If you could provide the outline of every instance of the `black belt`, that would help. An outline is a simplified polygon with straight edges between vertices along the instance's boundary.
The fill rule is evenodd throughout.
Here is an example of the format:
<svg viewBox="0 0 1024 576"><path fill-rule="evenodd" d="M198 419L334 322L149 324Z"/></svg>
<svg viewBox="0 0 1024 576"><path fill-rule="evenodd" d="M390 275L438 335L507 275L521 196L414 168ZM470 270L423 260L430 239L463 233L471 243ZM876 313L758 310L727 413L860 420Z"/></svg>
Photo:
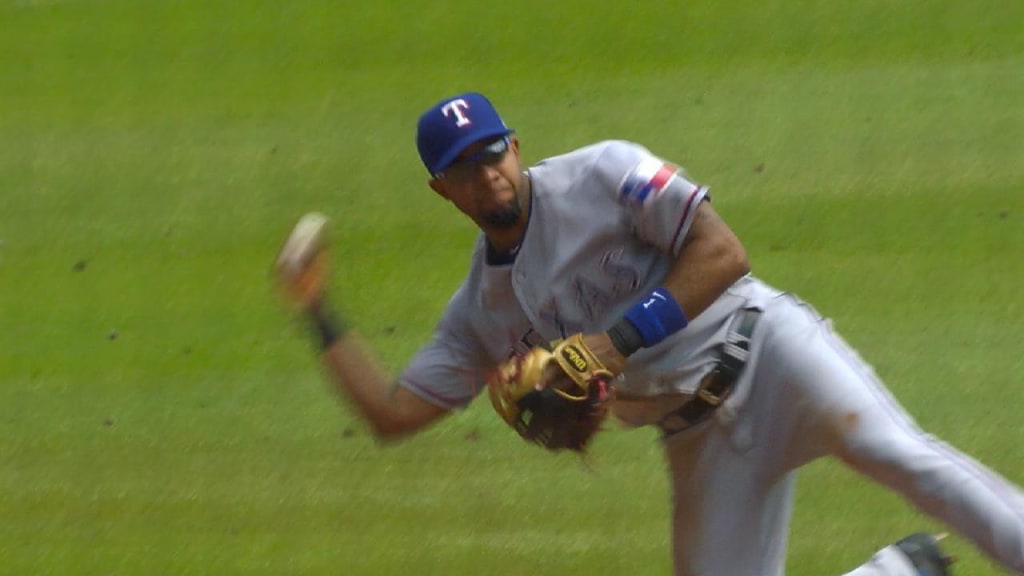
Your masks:
<svg viewBox="0 0 1024 576"><path fill-rule="evenodd" d="M718 358L712 371L702 379L694 394L694 398L676 410L667 414L659 421L658 425L666 435L674 434L704 421L727 399L747 362L750 352L750 343L754 328L761 314L761 310L756 308L744 308L733 317L724 342L718 350Z"/></svg>

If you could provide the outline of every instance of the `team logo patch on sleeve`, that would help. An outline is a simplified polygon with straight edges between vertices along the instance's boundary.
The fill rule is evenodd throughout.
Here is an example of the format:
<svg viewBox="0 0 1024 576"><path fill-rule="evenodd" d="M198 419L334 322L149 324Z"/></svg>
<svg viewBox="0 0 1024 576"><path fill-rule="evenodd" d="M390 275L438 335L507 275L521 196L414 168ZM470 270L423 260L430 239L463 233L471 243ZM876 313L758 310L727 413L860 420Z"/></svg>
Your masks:
<svg viewBox="0 0 1024 576"><path fill-rule="evenodd" d="M678 168L658 159L649 158L643 160L632 170L627 174L619 188L620 202L627 203L643 204L649 198L656 197L672 180L678 172Z"/></svg>

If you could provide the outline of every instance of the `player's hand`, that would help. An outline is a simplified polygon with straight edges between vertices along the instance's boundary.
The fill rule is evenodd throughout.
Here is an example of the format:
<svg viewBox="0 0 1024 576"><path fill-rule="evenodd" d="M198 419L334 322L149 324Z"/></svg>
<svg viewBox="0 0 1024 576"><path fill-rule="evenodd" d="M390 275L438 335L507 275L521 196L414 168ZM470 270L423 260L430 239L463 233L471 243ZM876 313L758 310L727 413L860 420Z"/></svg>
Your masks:
<svg viewBox="0 0 1024 576"><path fill-rule="evenodd" d="M327 237L328 220L324 215L317 213L308 213L297 222L281 249L274 266L273 275L279 293L294 312L306 312L315 304L321 300L325 288L328 270Z"/></svg>
<svg viewBox="0 0 1024 576"><path fill-rule="evenodd" d="M627 359L614 345L607 333L602 331L598 333L585 335L583 337L583 342L600 362L604 365L606 369L616 376L622 372L626 365Z"/></svg>
<svg viewBox="0 0 1024 576"><path fill-rule="evenodd" d="M620 374L625 366L627 359L613 344L606 332L592 334L580 335L576 345L582 345L583 350L579 350L580 355L592 363L596 359L596 365L589 366L586 370L592 372L597 370L609 372L613 376ZM568 358L568 365L564 362L560 365L554 362L548 364L544 369L542 377L537 386L539 389L550 386L562 390L568 390L572 388L573 384L585 381L590 378L589 374L571 374L569 368L574 359ZM554 354L563 354L568 345L569 350L573 348L572 340L576 337L569 337L555 348ZM575 351L569 354L575 355Z"/></svg>

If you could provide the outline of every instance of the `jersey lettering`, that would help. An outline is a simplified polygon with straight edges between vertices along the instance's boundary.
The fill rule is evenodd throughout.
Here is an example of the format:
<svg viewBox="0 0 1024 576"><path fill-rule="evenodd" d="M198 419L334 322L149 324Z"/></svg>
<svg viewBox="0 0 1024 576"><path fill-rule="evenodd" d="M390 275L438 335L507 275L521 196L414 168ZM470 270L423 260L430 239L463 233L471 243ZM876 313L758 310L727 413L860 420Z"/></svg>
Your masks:
<svg viewBox="0 0 1024 576"><path fill-rule="evenodd" d="M455 116L456 120L456 126L461 127L472 123L470 119L465 115L465 110L469 108L469 104L465 100L460 98L447 103L441 108L442 114L446 117Z"/></svg>
<svg viewBox="0 0 1024 576"><path fill-rule="evenodd" d="M617 296L634 293L640 285L640 274L635 268L622 264L623 250L619 248L612 251L606 252L600 261L600 267L602 274L611 280L610 295Z"/></svg>
<svg viewBox="0 0 1024 576"><path fill-rule="evenodd" d="M621 248L605 253L598 262L599 276L597 280L582 274L574 275L571 281L573 304L570 310L560 310L555 298L545 303L540 313L541 319L557 328L563 337L582 330L584 326L600 318L602 314L619 299L635 293L640 284L640 273L634 268L621 262L623 251ZM571 318L567 318L566 311Z"/></svg>
<svg viewBox="0 0 1024 576"><path fill-rule="evenodd" d="M596 309L601 307L608 302L608 295L598 285L584 277L575 277L574 284L576 295L577 304L588 320L595 319Z"/></svg>

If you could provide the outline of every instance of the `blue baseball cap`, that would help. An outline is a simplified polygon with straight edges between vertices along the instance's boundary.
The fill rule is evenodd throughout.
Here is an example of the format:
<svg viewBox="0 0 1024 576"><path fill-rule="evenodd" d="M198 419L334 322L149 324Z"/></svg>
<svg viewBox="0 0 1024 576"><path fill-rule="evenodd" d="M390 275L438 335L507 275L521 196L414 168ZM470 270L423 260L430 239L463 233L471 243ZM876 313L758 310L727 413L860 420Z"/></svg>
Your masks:
<svg viewBox="0 0 1024 576"><path fill-rule="evenodd" d="M430 174L435 176L441 173L469 146L477 141L509 135L515 131L508 128L488 99L480 93L469 92L441 100L420 116L417 131L417 146L422 161Z"/></svg>

